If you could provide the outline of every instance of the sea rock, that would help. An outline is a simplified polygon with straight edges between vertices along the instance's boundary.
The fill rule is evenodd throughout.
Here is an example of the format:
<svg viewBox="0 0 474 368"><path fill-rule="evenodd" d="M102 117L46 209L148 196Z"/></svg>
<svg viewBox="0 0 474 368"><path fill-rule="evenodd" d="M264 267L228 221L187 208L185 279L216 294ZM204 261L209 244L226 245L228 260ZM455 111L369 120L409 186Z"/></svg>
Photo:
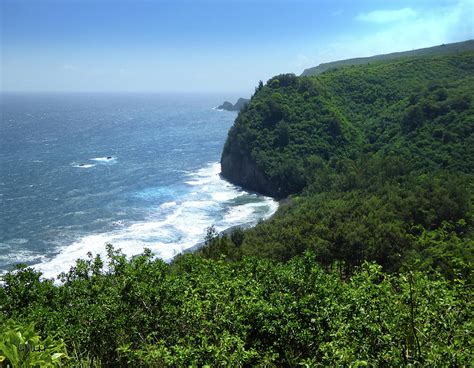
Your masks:
<svg viewBox="0 0 474 368"><path fill-rule="evenodd" d="M218 109L230 111L239 111L251 100L243 98L239 98L235 104L234 105L231 103L227 101L225 101L222 105L218 106Z"/></svg>
<svg viewBox="0 0 474 368"><path fill-rule="evenodd" d="M218 106L218 109L230 111L233 111L234 109L234 105L231 103L227 101L225 101L222 105Z"/></svg>

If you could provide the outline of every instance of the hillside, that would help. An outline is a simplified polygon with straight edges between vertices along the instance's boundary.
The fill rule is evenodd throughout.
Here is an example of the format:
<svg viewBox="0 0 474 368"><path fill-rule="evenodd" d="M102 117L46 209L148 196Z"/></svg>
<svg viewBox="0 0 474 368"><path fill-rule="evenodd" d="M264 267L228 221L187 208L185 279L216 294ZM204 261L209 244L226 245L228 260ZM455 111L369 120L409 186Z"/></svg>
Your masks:
<svg viewBox="0 0 474 368"><path fill-rule="evenodd" d="M394 60L406 57L411 57L430 56L464 52L474 50L474 40L465 41L431 47L401 52L396 52L388 54L376 55L377 56L355 58L319 64L318 66L306 69L303 71L302 76L312 76L320 74L328 70L344 66L368 64L372 62Z"/></svg>
<svg viewBox="0 0 474 368"><path fill-rule="evenodd" d="M246 109L240 113L230 131L222 155L222 173L229 180L246 188L279 198L292 197L271 220L248 232L240 250L243 254L262 255L279 260L286 260L306 250L315 251L322 263L329 264L339 260L349 269L364 260L375 260L389 270L395 270L418 259L451 273L457 261L450 256L457 255L461 263L472 262L472 177L474 166L473 111L474 55L473 51L451 55L403 59L335 70L313 77L277 76L258 88Z"/></svg>

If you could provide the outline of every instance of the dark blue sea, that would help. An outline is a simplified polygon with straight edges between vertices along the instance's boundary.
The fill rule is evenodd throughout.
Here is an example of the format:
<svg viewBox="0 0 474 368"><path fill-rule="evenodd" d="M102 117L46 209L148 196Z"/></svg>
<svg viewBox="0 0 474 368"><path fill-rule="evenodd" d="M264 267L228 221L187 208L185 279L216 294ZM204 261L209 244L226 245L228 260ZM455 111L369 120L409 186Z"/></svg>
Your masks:
<svg viewBox="0 0 474 368"><path fill-rule="evenodd" d="M214 225L219 232L236 225L250 225L274 213L278 204L270 198L246 192L220 178L219 158L228 132L236 116L236 112L227 112L214 109L224 98L218 95L112 94L2 94L0 100L0 273L20 262L32 265L51 278L72 266L77 258L86 257L87 252L105 255L105 243L111 243L129 256L141 253L145 247L152 249L156 256L168 261L176 255L202 241L209 226Z"/></svg>

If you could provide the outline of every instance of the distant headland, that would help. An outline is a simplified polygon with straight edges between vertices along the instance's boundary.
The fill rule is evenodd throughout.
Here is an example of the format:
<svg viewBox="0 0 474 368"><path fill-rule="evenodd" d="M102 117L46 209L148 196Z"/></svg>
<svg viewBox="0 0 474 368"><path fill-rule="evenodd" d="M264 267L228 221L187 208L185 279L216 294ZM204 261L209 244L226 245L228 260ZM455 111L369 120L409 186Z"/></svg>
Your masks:
<svg viewBox="0 0 474 368"><path fill-rule="evenodd" d="M328 70L334 69L339 67L348 66L368 64L372 62L394 60L409 57L427 57L437 55L449 54L463 52L474 50L474 39L431 47L413 50L408 51L377 55L369 57L362 57L336 61L332 62L319 64L318 66L306 69L303 71L302 76L312 76L320 74Z"/></svg>

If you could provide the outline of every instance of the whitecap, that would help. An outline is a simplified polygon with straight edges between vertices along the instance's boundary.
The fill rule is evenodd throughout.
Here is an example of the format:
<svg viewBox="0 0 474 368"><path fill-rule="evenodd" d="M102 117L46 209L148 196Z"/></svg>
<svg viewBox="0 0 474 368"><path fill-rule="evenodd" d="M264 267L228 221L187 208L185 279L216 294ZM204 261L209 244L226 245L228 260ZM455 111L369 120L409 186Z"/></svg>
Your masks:
<svg viewBox="0 0 474 368"><path fill-rule="evenodd" d="M90 168L96 166L95 164L74 164L73 167L78 168L85 169Z"/></svg>
<svg viewBox="0 0 474 368"><path fill-rule="evenodd" d="M121 220L109 222L115 227L112 231L85 235L72 243L58 248L56 256L37 265L38 269L48 278L53 277L74 265L76 259L85 257L88 252L99 254L105 258L106 252L105 244L110 243L119 248L129 257L143 252L144 247L150 248L156 256L166 261L170 261L178 254L190 248L203 241L208 227L213 225L219 232L243 224L253 224L262 218L270 216L276 211L278 204L273 199L248 193L222 179L220 175L220 163L214 163L187 175L191 181L200 183L193 186L194 191L178 193L162 187L148 188L136 194L143 198L159 200L165 193L174 195L174 200L165 202L155 208L146 220L132 223L126 223Z"/></svg>
<svg viewBox="0 0 474 368"><path fill-rule="evenodd" d="M23 238L15 238L8 240L8 243L13 244L24 244L28 242L28 240Z"/></svg>
<svg viewBox="0 0 474 368"><path fill-rule="evenodd" d="M15 252L8 252L10 253L4 255L0 255L0 260L2 263L5 262L11 264L24 263L28 263L37 262L44 259L44 257L35 252L27 250L15 250Z"/></svg>
<svg viewBox="0 0 474 368"><path fill-rule="evenodd" d="M235 198L235 193L234 193L231 191L223 191L219 192L215 192L211 193L212 199L216 201L222 202L227 201L231 199Z"/></svg>
<svg viewBox="0 0 474 368"><path fill-rule="evenodd" d="M92 161L96 161L102 163L112 163L116 161L116 157L110 156L106 156L104 157L99 157L89 159Z"/></svg>
<svg viewBox="0 0 474 368"><path fill-rule="evenodd" d="M248 221L250 216L254 213L255 208L255 204L245 204L247 205L242 205L233 207L229 209L228 213L224 216L223 222L226 224L233 224L241 222ZM249 219L252 220L252 218Z"/></svg>
<svg viewBox="0 0 474 368"><path fill-rule="evenodd" d="M195 179L197 180L193 180L185 181L185 183L192 186L196 186L204 184L209 181L205 179L199 179L201 180Z"/></svg>

